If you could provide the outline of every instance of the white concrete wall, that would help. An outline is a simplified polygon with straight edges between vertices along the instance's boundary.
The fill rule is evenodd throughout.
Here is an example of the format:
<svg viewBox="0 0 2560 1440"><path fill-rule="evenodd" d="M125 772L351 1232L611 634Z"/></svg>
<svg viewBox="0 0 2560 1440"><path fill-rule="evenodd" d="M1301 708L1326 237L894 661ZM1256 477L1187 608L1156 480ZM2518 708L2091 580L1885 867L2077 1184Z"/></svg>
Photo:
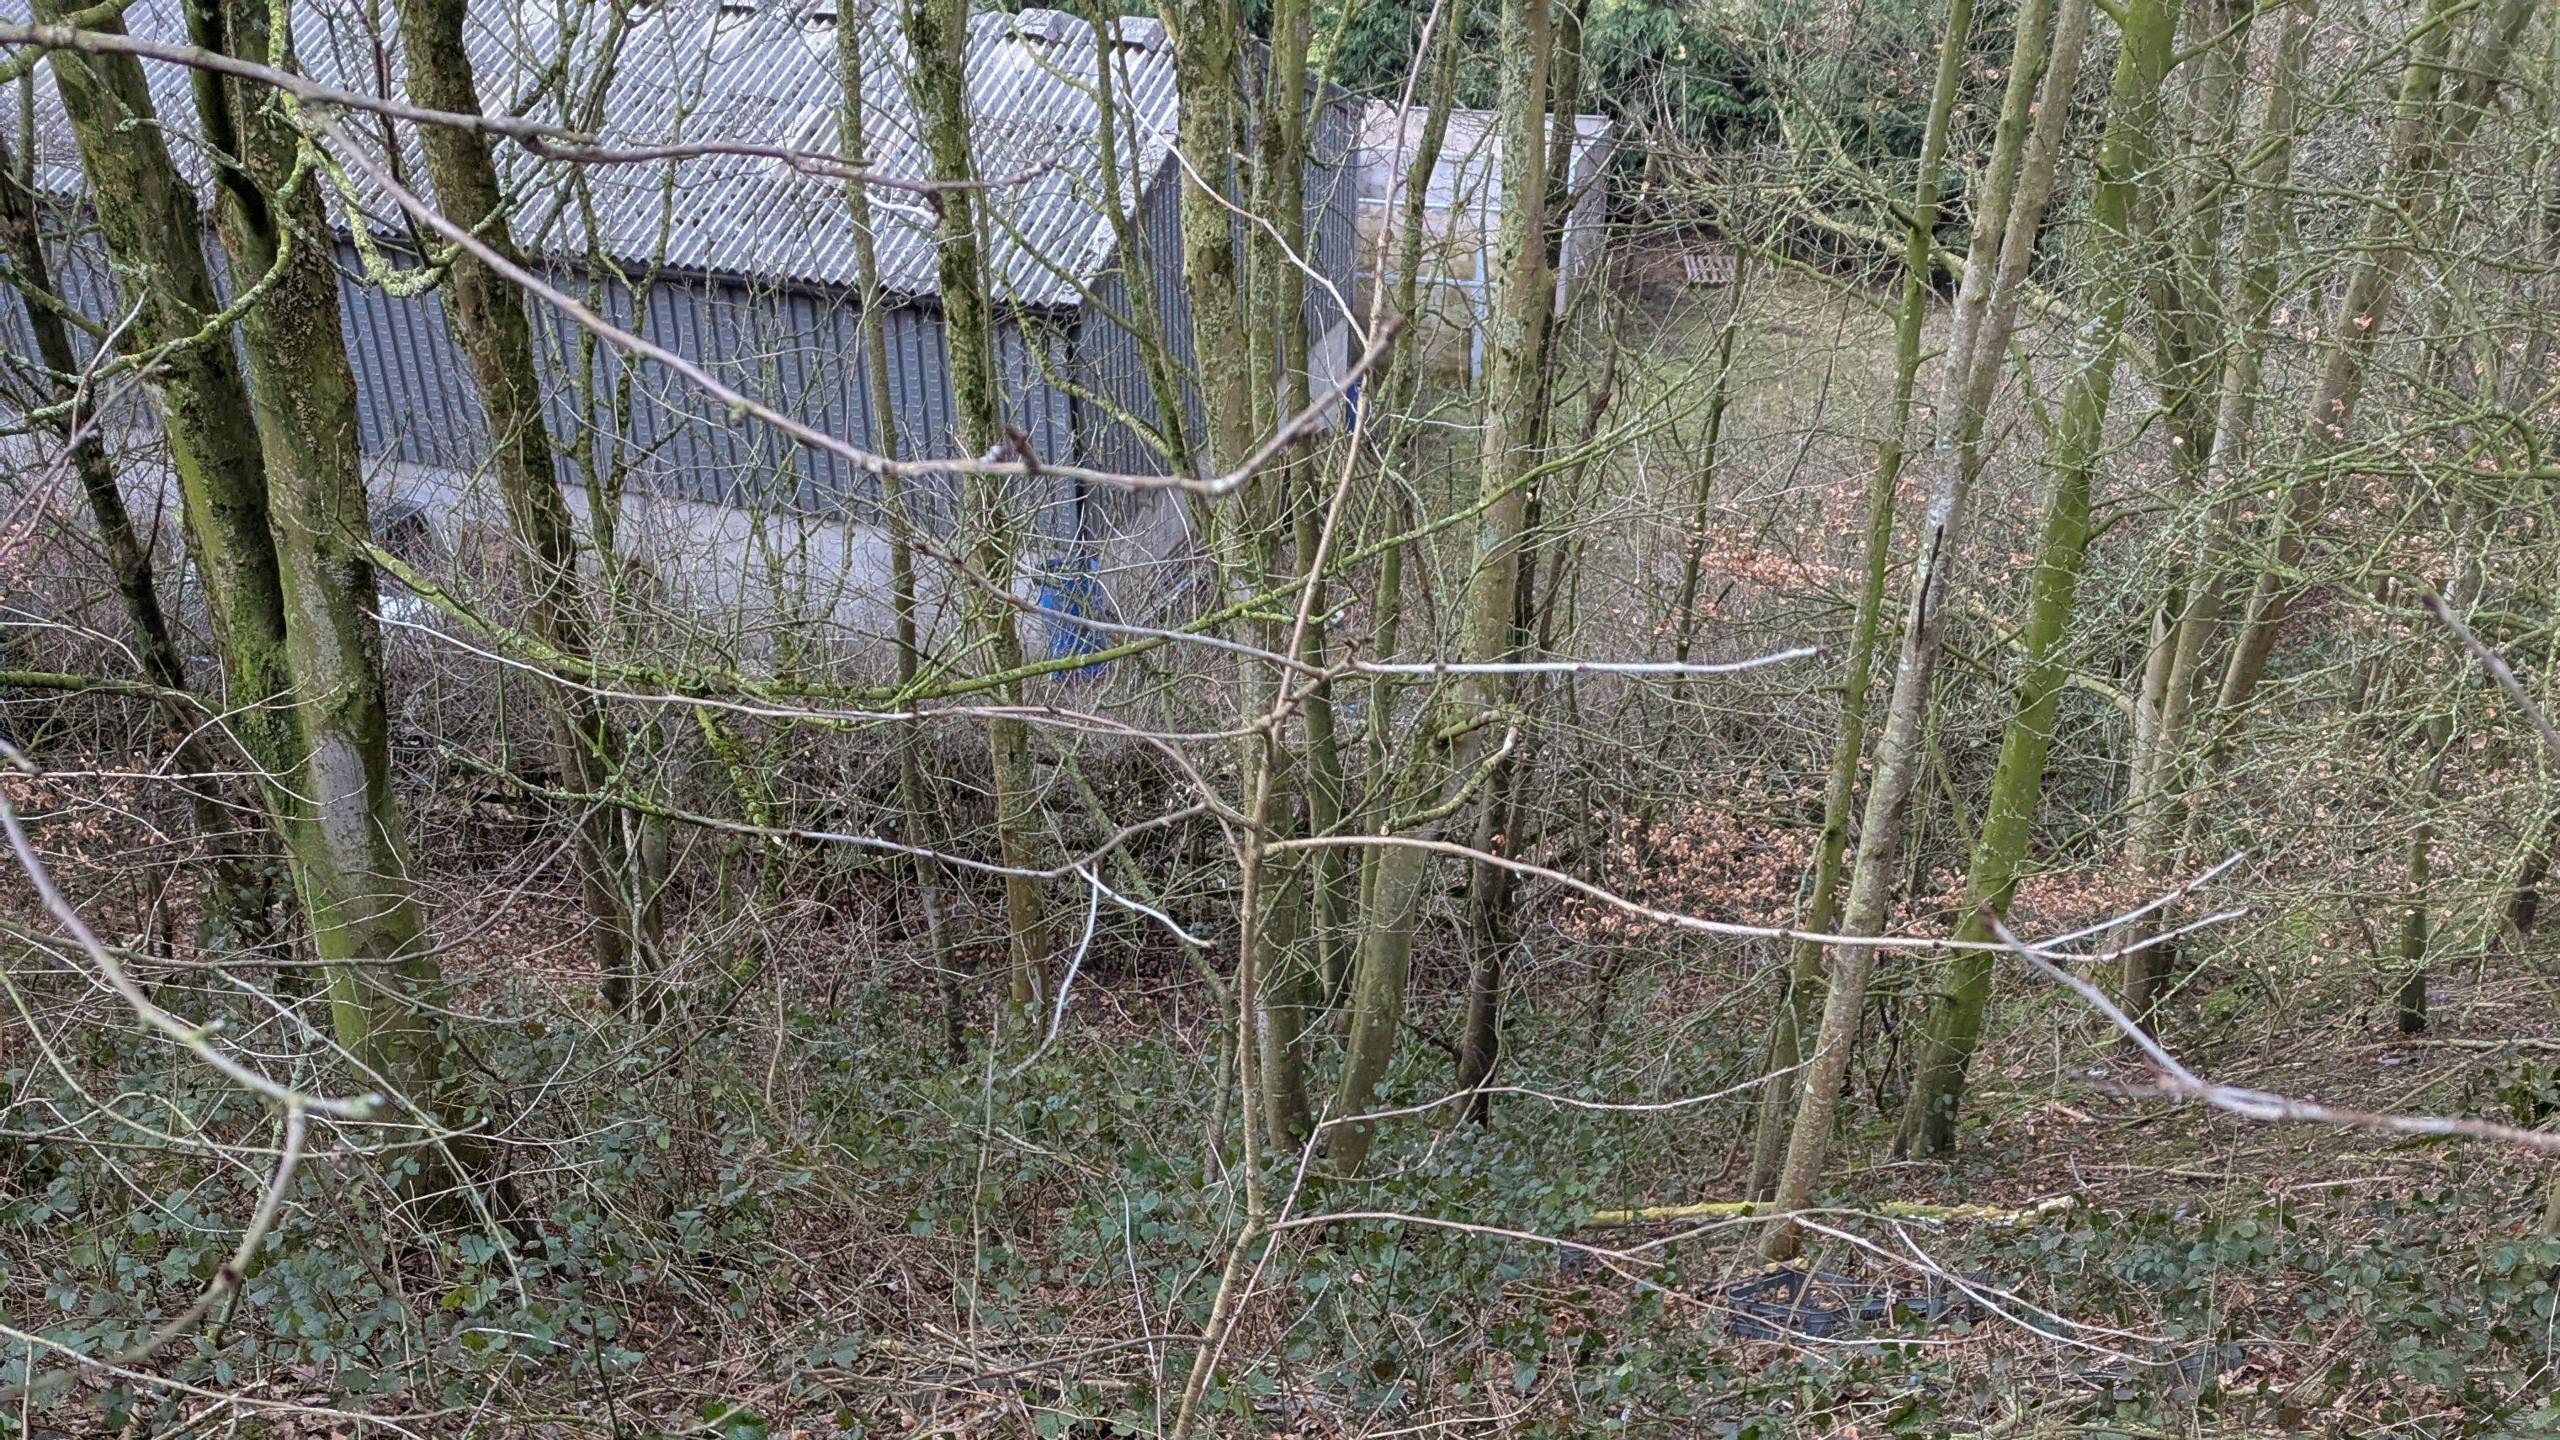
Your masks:
<svg viewBox="0 0 2560 1440"><path fill-rule="evenodd" d="M889 538L885 528L820 514L749 509L636 490L625 495L617 534L632 586L647 593L635 613L662 617L667 654L752 664L771 655L779 642L817 646L859 671L888 674L891 628ZM507 542L503 512L490 477L377 459L367 466L376 534L407 515L432 531L434 553L416 558L421 568L469 601L481 583L448 573L454 556L495 557ZM1132 508L1135 518L1096 547L1098 575L1113 616L1140 624L1167 622L1166 606L1186 604L1173 590L1192 548L1187 518L1177 496L1148 496ZM0 511L85 533L92 523L75 481L47 438L0 437ZM176 482L155 439L119 446L115 456L136 519L156 541L162 565L175 573L185 566ZM930 637L953 634L960 616L950 567L930 554L919 555L920 622ZM395 630L433 618L421 603L391 595L384 609ZM1035 593L1037 554L1026 553L1012 588L1026 601ZM1022 641L1034 659L1048 652L1041 621L1025 616ZM37 542L28 551L32 565L67 564L69 553ZM583 534L591 534L586 492L574 487L567 493ZM171 591L193 605L192 583Z"/></svg>

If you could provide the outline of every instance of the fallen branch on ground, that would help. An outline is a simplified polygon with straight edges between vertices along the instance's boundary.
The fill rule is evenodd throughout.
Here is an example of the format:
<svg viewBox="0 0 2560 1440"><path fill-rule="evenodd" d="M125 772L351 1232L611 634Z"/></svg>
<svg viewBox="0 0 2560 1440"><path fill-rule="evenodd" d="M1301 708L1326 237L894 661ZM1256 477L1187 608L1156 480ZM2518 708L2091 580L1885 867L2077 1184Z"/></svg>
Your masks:
<svg viewBox="0 0 2560 1440"><path fill-rule="evenodd" d="M1951 1223L1969 1222L2016 1226L2031 1225L2072 1212L2077 1206L2076 1197L2067 1194L2048 1198L2020 1208L1977 1204L1942 1205L1913 1202L1885 1202L1864 1208L1878 1215L1896 1219ZM1722 1217L1747 1217L1766 1212L1763 1202L1733 1200L1594 1211L1585 1224L1587 1228L1614 1228L1644 1224Z"/></svg>
<svg viewBox="0 0 2560 1440"><path fill-rule="evenodd" d="M2337 1107L2261 1090L2217 1084L2203 1079L2176 1059L2092 983L2057 966L2015 938L1998 917L1987 910L1981 916L1998 941L2036 970L2077 993L2141 1050L2157 1071L2151 1084L2122 1087L2121 1094L2193 1101L2254 1121L2303 1123L2416 1136L2473 1138L2515 1145L2546 1156L2560 1156L2560 1132L2538 1131L2472 1118L2375 1112Z"/></svg>

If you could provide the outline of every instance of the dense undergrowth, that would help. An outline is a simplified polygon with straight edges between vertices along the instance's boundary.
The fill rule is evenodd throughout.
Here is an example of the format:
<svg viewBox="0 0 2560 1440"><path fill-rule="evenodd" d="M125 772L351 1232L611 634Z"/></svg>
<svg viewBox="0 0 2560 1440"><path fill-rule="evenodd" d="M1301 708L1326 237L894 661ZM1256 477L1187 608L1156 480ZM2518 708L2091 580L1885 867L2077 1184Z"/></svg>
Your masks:
<svg viewBox="0 0 2560 1440"><path fill-rule="evenodd" d="M1705 994L1691 955L1563 983L1515 1023L1513 1084L1482 1127L1445 1110L1395 1123L1373 1174L1343 1181L1272 1156L1264 1179L1283 1227L1205 1399L1215 1429L1237 1435L1470 1431L1531 1435L2384 1434L2544 1436L2560 1428L2553 1369L2555 1245L2535 1238L2542 1192L2528 1167L2440 1147L2299 1140L2115 1095L2085 1067L1990 1091L1986 1124L1955 1164L1847 1174L1816 1263L1822 1292L1772 1309L1735 1216L1641 1229L1593 1227L1594 1210L1729 1195L1748 1095L1668 1109L1572 1110L1565 1100L1653 1105L1721 1090L1751 1072L1752 988ZM1223 1040L1189 977L1150 958L1095 963L1057 1043L1024 1066L1021 1046L946 1063L932 1002L888 937L834 932L814 942L833 965L792 966L648 1034L596 1017L562 1025L490 1019L458 1031L526 1195L525 1234L465 1227L422 1240L390 1199L398 1148L357 1155L351 1135L298 1173L285 1217L238 1298L141 1368L159 1380L239 1393L245 1433L331 1433L330 1407L396 1417L415 1434L1150 1434L1175 1406L1243 1205ZM134 1346L209 1284L267 1179L237 1151L209 1166L169 1133L272 1146L273 1119L172 1050L99 1027L11 1055L12 1086L49 1097L55 1133L13 1136L0 1229L14 1430L161 1434L185 1413L187 1393L64 1361ZM2528 1061L2478 1053L2435 1097L2538 1119L2549 1075ZM2060 1193L2083 1203L2020 1228L1900 1220L1857 1208L1881 1194L2009 1204ZM537 1014L538 979L478 976L482 1016ZM1445 1055L1415 1045L1388 1089L1408 1101L1445 1089ZM254 1043L293 1049L290 1018L216 1005ZM2042 994L2015 1000L2021 1034L2077 1023ZM1893 1078L1884 1074L1855 1144L1877 1154ZM2227 1038L2227 1067L2262 1058L2273 1031ZM2369 1061L2328 1065L2319 1084L2379 1073Z"/></svg>

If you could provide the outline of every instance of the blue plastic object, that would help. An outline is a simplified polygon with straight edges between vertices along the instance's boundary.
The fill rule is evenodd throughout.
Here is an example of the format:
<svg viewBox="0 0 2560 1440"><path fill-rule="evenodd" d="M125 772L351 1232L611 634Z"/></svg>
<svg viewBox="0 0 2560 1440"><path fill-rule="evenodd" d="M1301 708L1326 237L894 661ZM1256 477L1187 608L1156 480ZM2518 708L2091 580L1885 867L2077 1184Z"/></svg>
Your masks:
<svg viewBox="0 0 2560 1440"><path fill-rule="evenodd" d="M1088 555L1050 560L1042 568L1035 592L1035 603L1045 616L1047 658L1055 660L1093 653L1105 648L1106 637L1080 620L1104 618L1107 609L1098 578L1096 560ZM1099 673L1103 666L1097 662L1066 672L1073 678L1086 678Z"/></svg>

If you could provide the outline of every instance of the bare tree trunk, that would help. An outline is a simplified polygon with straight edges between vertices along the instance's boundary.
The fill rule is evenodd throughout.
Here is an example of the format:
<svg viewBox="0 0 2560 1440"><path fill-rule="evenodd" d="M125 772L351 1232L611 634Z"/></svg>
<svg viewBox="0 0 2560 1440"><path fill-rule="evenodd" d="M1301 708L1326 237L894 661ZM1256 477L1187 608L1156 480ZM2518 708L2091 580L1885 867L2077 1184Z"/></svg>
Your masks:
<svg viewBox="0 0 2560 1440"><path fill-rule="evenodd" d="M956 440L964 455L990 454L1001 434L995 359L995 325L977 222L978 193L962 187L938 192L939 281L952 384ZM970 17L967 0L913 0L904 17L914 68L909 78L935 180L967 183L976 178L966 105L964 64ZM1004 863L1016 872L1040 867L1045 852L1026 721L1002 715L986 721L996 803L998 844ZM1010 999L1019 1011L1034 1014L1046 993L1050 940L1042 886L1034 876L1011 872L1004 881L1011 950ZM971 475L965 506L980 581L1008 592L1016 571L1015 536L1000 480ZM1005 675L1020 670L1024 656L1011 611L1001 600L973 592L967 610L971 644L992 671ZM998 687L999 704L1019 705L1020 685L1010 679Z"/></svg>
<svg viewBox="0 0 2560 1440"><path fill-rule="evenodd" d="M1985 819L1973 850L1967 880L1967 914L1956 933L1976 946L1995 938L1985 921L2009 909L2040 803L2043 774L2066 668L2061 646L2070 625L2090 535L2092 494L2125 326L2143 253L2143 188L2155 173L2161 89L2172 63L2180 0L2128 0L2116 13L2121 37L2093 198L2089 270L2100 292L2091 317L2080 326L2059 424L2043 533L2019 638L2025 652L2016 708L2005 728ZM1960 949L1950 961L1946 984L1924 1023L1896 1147L1906 1154L1936 1154L1952 1147L1962 1089L1990 995L1993 951Z"/></svg>
<svg viewBox="0 0 2560 1440"><path fill-rule="evenodd" d="M2408 43L2409 58L2396 104L2384 204L2375 209L2359 246L2365 256L2351 277L2331 326L2328 356L2305 419L2306 457L2275 522L2273 563L2261 568L2250 594L2236 643L2223 671L2215 708L2220 724L2206 755L2207 770L2218 769L2257 690L2296 591L2290 575L2300 566L2307 526L2328 505L2317 462L2340 447L2354 421L2372 355L2385 331L2397 288L2414 252L2413 236L2423 233L2443 197L2449 159L2465 144L2503 79L2514 43L2538 7L2537 0L2502 0L2487 31L2466 47L2455 68L2462 82L2449 107L2439 100L2453 28L2463 9L2451 0L2431 0Z"/></svg>
<svg viewBox="0 0 2560 1440"><path fill-rule="evenodd" d="M1726 291L1727 315L1716 340L1715 373L1708 396L1699 467L1691 487L1689 520L1675 610L1674 659L1683 662L1690 660L1698 625L1697 601L1713 516L1712 507L1723 429L1732 389L1734 349L1748 296L1748 267L1737 257L1734 279ZM1969 7L1970 0L1956 0L1957 4Z"/></svg>
<svg viewBox="0 0 2560 1440"><path fill-rule="evenodd" d="M285 604L268 517L268 500L259 440L233 348L209 325L223 310L199 243L202 226L194 195L172 161L138 62L126 56L55 51L49 58L89 184L101 235L138 308L129 331L134 348L160 356L147 373L162 418L179 484L187 540L222 654L223 704L230 732L263 774L265 799L291 856L302 848L285 833L298 819L285 795L303 761L303 739L285 655ZM47 20L62 18L53 0L45 0L38 13ZM120 22L99 27L120 34Z"/></svg>
<svg viewBox="0 0 2560 1440"><path fill-rule="evenodd" d="M2235 290L2229 303L2231 337L2221 366L2212 441L2204 469L2207 491L2227 494L2249 457L2279 278L2275 259L2293 207L2288 183L2296 136L2301 78L2310 50L2317 0L2300 0L2279 14L2272 72L2253 154ZM2157 885L2177 862L2177 847L2188 806L2187 785L2198 679L2206 649L2222 620L2229 529L2227 507L2209 519L2165 648L2166 667L2159 684L2157 718L2131 791L2137 798L2127 857L2138 877ZM2169 961L2166 947L2155 945L2127 954L2122 989L2146 1005Z"/></svg>
<svg viewBox="0 0 2560 1440"><path fill-rule="evenodd" d="M1841 931L1856 938L1881 935L1889 909L1909 802L1925 762L1924 729L1944 615L1963 535L1988 399L2006 364L2006 352L2047 198L2092 7L2088 0L2062 0L2060 12L2031 0L2019 16L2010 80L1946 360L1946 393L1930 455L1933 494L1921 534L1897 667L1865 808ZM1834 947L1824 1007L1772 1206L1783 1213L1805 1209L1821 1176L1874 961L1872 947L1852 944ZM1798 1227L1782 1219L1764 1233L1761 1253L1772 1262L1793 1258L1800 1242Z"/></svg>
<svg viewBox="0 0 2560 1440"><path fill-rule="evenodd" d="M922 912L942 1010L943 1043L948 1057L955 1066L967 1060L960 966L946 910L946 886L939 860L929 852L937 840L933 788L924 768L921 731L910 725L898 737L898 784L902 839L921 850L912 858L917 902ZM872 449L893 458L902 452L891 385L873 216L868 189L859 179L845 186L859 291L857 320L867 409L873 418ZM902 691L914 684L921 668L913 524L903 479L883 474L880 510L889 537L890 591L897 679ZM859 172L869 165L863 46L870 14L839 12L836 29L843 102L839 117L840 148L849 167Z"/></svg>
<svg viewBox="0 0 2560 1440"><path fill-rule="evenodd" d="M1868 527L1859 596L1840 687L1840 716L1827 778L1822 827L1816 841L1813 878L1800 927L1814 933L1826 933L1837 919L1840 882L1868 721L1868 705L1890 561L1899 482L1904 470L1924 329L1933 294L1931 283L1940 187L1951 117L1962 86L1973 0L1949 0L1902 258L1903 283L1896 329L1896 364L1891 425L1880 448L1867 497ZM1790 946L1787 985L1765 1053L1747 1188L1750 1198L1763 1200L1774 1190L1785 1148L1803 1045L1821 989L1824 948L1801 940Z"/></svg>
<svg viewBox="0 0 2560 1440"><path fill-rule="evenodd" d="M2428 1024L2428 979L2432 861L2434 826L2430 819L2421 818L2407 841L2404 883L2406 898L2399 938L2399 979L2393 996L2396 1027L2403 1036L2422 1033ZM2436 786L2438 768L2432 765L2427 778L2430 791Z"/></svg>
<svg viewBox="0 0 2560 1440"><path fill-rule="evenodd" d="M404 819L392 783L368 507L357 437L354 383L342 342L333 258L315 240L328 234L314 168L301 163L304 143L266 87L226 79L214 87L208 132L232 137L237 165L219 191L218 228L236 278L268 287L242 317L239 331L264 469L272 544L282 591L285 653L306 752L289 802L304 822L291 827L318 957L331 963L329 991L337 1040L362 1066L433 1115L445 1097L439 966L412 889ZM228 0L194 18L215 28L213 49L270 64L286 49L267 8L250 0ZM422 1193L434 1194L452 1178L430 1164L418 1180ZM478 1147L453 1143L466 1173L480 1169Z"/></svg>
<svg viewBox="0 0 2560 1440"><path fill-rule="evenodd" d="M1400 524L1397 487L1410 471L1418 427L1408 418L1420 390L1420 327L1416 315L1419 271L1424 250L1430 180L1438 167L1454 102L1469 0L1448 0L1426 54L1416 60L1429 66L1417 87L1423 102L1423 126L1406 157L1396 229L1384 242L1392 246L1395 286L1391 314L1406 325L1385 365L1372 376L1373 409L1392 429L1383 442L1387 524ZM1397 687L1391 679L1373 676L1367 690L1368 790L1362 809L1363 831L1384 828L1396 799L1407 790L1391 773L1393 753L1390 722ZM1379 659L1392 659L1398 652L1403 609L1404 541L1390 544L1381 557L1375 588L1376 625L1373 643ZM1382 869L1397 853L1392 847L1367 849L1360 855L1354 903L1362 928L1341 981L1332 986L1339 1003L1348 1001L1369 936L1377 925L1376 903Z"/></svg>
<svg viewBox="0 0 2560 1440"><path fill-rule="evenodd" d="M2509 887L2501 911L2503 922L2517 948L2522 949L2528 945L2538 918L2542 889L2547 882L2552 868L2555 848L2560 848L2560 815L2547 815L2541 821Z"/></svg>
<svg viewBox="0 0 2560 1440"><path fill-rule="evenodd" d="M1256 432L1266 431L1309 401L1306 285L1297 264L1304 254L1310 12L1307 0L1274 0L1256 100L1246 257L1245 303L1249 382ZM1320 969L1309 947L1331 943L1321 919L1316 853L1264 853L1259 897L1265 910L1256 923L1265 1008L1262 1019L1264 1116L1274 1150L1295 1148L1313 1124L1304 1046L1321 1012ZM1275 727L1248 740L1248 774L1260 766L1274 835L1339 823L1339 756L1331 751L1330 704L1321 685L1284 702L1289 672L1258 666L1249 686L1257 716ZM1246 482L1242 517L1246 578L1257 589L1285 593L1293 581L1313 588L1305 643L1321 658L1321 579L1302 572L1315 559L1315 498L1305 492L1304 462L1285 456ZM1284 653L1296 635L1295 604L1269 606L1255 638L1265 652ZM1290 702L1303 713L1309 741L1326 740L1326 753L1287 741Z"/></svg>
<svg viewBox="0 0 2560 1440"><path fill-rule="evenodd" d="M1531 464L1555 283L1545 246L1546 142L1553 41L1548 0L1505 0L1502 11L1497 129L1504 192L1496 243L1498 290L1489 326L1486 422L1480 441L1475 541L1467 590L1465 655L1472 662L1499 662L1512 651L1527 503L1524 477ZM1420 850L1402 845L1379 862L1373 904L1354 978L1347 1043L1335 1114L1355 1114L1369 1108L1386 1069L1403 1016L1404 986L1427 868ZM1514 688L1503 674L1473 673L1460 678L1455 713L1435 728L1446 747L1441 780L1415 814L1432 816L1479 781L1488 730L1504 722ZM1331 1132L1328 1159L1341 1171L1357 1170L1372 1143L1372 1126L1344 1124ZM1437 818L1416 825L1426 835Z"/></svg>
<svg viewBox="0 0 2560 1440"><path fill-rule="evenodd" d="M2162 136L2182 133L2189 161L2176 181L2152 189L2145 226L2154 240L2145 287L2160 394L2159 417L2171 436L2170 471L2180 496L2201 496L2214 443L2215 395L2224 360L2221 265L2228 192L2236 171L2222 160L2237 133L2255 11L2237 0L2207 0L2186 10L2187 34L2206 38L2178 73L2188 77L2179 118L2164 94ZM2140 817L2161 767L2159 751L2177 657L2176 637L2192 579L2185 568L2195 557L2172 545L2172 573L2153 612L2135 701L2133 735L2125 798L2127 813Z"/></svg>
<svg viewBox="0 0 2560 1440"><path fill-rule="evenodd" d="M1540 288L1546 298L1545 338L1538 347L1527 433L1517 443L1520 457L1510 468L1524 471L1551 448L1559 366L1554 318L1564 225L1570 214L1573 158L1578 139L1577 114L1581 101L1583 0L1555 0L1550 20L1550 67L1544 185L1540 227L1532 239L1539 249ZM1506 955L1513 943L1514 871L1486 860L1473 864L1468 887L1467 951L1470 958L1468 1005L1453 1079L1459 1088L1477 1091L1467 1106L1467 1118L1480 1124L1490 1116L1484 1088L1501 1057ZM1526 486L1513 610L1503 654L1533 653L1542 632L1542 601L1552 604L1553 591L1541 592L1530 550L1540 532L1552 476L1539 476ZM1477 808L1474 847L1490 855L1509 855L1517 832L1519 797L1531 774L1537 747L1528 742L1497 761ZM1522 713L1534 709L1538 693L1514 682L1507 689ZM1593 400L1604 409L1611 377L1604 368Z"/></svg>
<svg viewBox="0 0 2560 1440"><path fill-rule="evenodd" d="M134 635L134 651L146 679L166 692L189 690L187 667L161 600L148 548L137 531L97 427L99 417L72 407L78 395L71 378L81 370L65 321L38 225L41 207L30 170L0 141L0 227L39 360L52 375L51 400L62 409L52 422L83 493L107 556L111 578ZM193 820L213 864L199 941L215 952L253 956L277 942L271 869L253 828L245 829L212 778L226 768L199 724L198 713L174 697L161 702L164 736L176 765L188 777L183 785Z"/></svg>
<svg viewBox="0 0 2560 1440"><path fill-rule="evenodd" d="M574 660L588 654L590 619L579 568L576 527L558 483L524 297L477 255L458 249L450 260L445 296L454 327L471 366L492 442L492 466L515 545L532 633L559 655ZM646 922L659 912L649 897L662 881L633 865L639 849L627 842L621 810L603 800L581 798L576 804L575 858L588 915L588 944L609 1006L654 1016L661 1002L653 983L659 939ZM451 125L426 125L418 131L439 206L505 260L519 261L509 211L485 137ZM421 106L462 114L481 113L472 61L464 37L464 0L399 0L398 15L408 93ZM601 702L583 690L555 685L546 695L552 722L552 749L563 785L580 797L600 797L619 784L625 736Z"/></svg>

